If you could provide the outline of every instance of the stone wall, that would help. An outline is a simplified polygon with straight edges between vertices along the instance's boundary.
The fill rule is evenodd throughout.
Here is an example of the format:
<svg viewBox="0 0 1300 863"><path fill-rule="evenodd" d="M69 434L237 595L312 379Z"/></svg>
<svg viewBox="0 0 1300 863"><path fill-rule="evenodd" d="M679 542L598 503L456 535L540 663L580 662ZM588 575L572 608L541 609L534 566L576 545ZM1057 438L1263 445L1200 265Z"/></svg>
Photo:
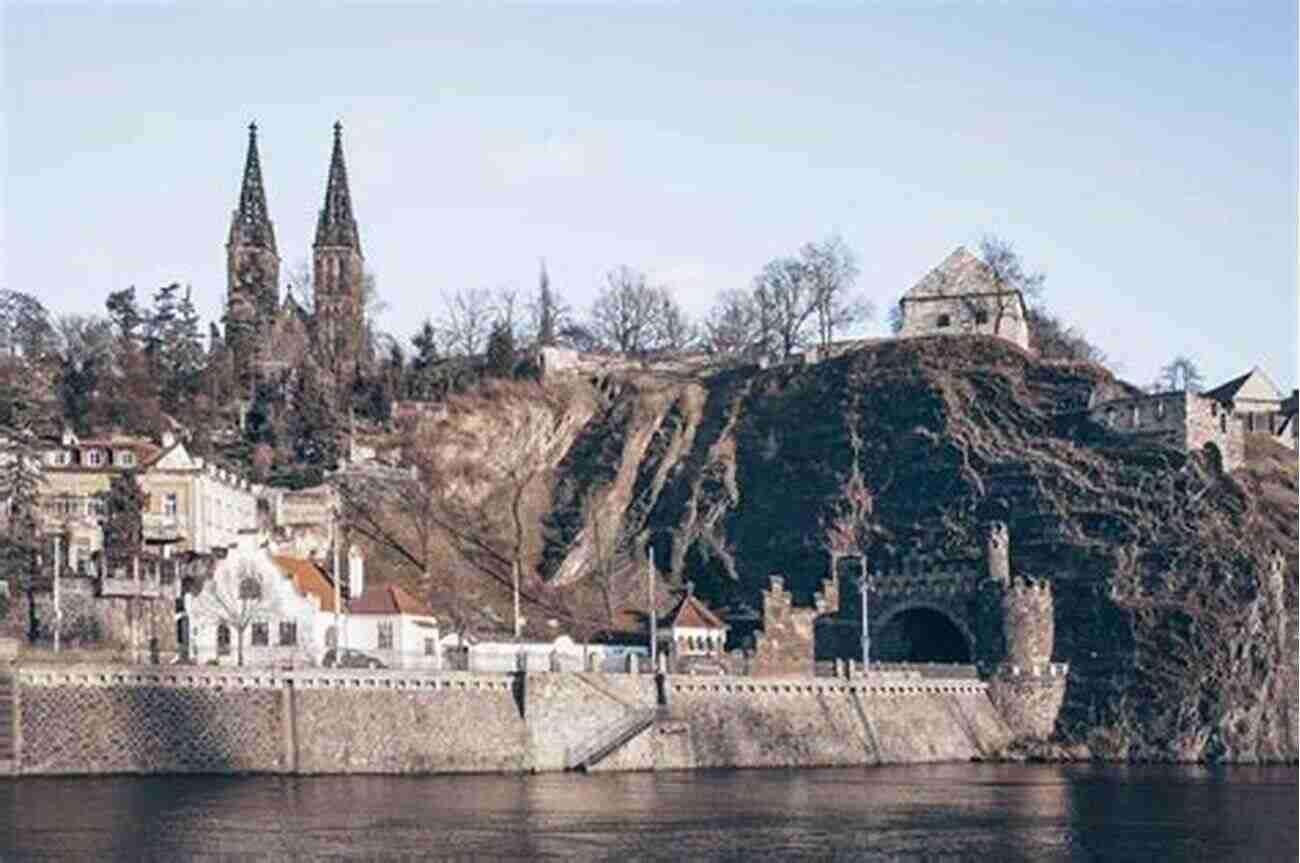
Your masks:
<svg viewBox="0 0 1300 863"><path fill-rule="evenodd" d="M709 768L839 766L971 760L997 751L1012 738L989 699L983 683L975 680L839 681L799 677L752 680L675 678L669 679L669 716L597 766L601 770Z"/></svg>
<svg viewBox="0 0 1300 863"><path fill-rule="evenodd" d="M792 595L785 589L783 577L773 574L770 578L769 587L762 594L762 630L755 634L754 652L750 665L751 675L813 675L819 617L829 621L839 609L839 589L834 579L825 582L822 591L815 595L814 606L805 608L794 608Z"/></svg>
<svg viewBox="0 0 1300 863"><path fill-rule="evenodd" d="M1090 419L1118 433L1142 437L1187 451L1198 451L1211 443L1218 449L1225 469L1230 470L1240 467L1244 459L1244 434L1240 420L1233 417L1229 408L1212 399L1180 391L1103 401L1090 408Z"/></svg>
<svg viewBox="0 0 1300 863"><path fill-rule="evenodd" d="M157 638L160 652L173 653L177 649L175 620L176 582L163 583L155 596L97 596L93 578L65 577L60 582L60 604L62 612L61 641L64 646L99 645L122 648L131 646L133 626L138 635L140 649L147 651L151 638ZM18 615L25 632L34 620L37 641L52 642L56 619L52 592L45 588L20 595Z"/></svg>
<svg viewBox="0 0 1300 863"><path fill-rule="evenodd" d="M80 666L60 669L21 668L18 673L18 772L28 774L239 772L300 773L376 773L513 772L563 770L573 755L634 714L648 715L659 704L655 721L597 765L599 769L667 769L897 763L967 759L994 752L1012 738L981 682L975 680L815 679L809 677L753 679L615 674L507 674L302 671L149 670Z"/></svg>

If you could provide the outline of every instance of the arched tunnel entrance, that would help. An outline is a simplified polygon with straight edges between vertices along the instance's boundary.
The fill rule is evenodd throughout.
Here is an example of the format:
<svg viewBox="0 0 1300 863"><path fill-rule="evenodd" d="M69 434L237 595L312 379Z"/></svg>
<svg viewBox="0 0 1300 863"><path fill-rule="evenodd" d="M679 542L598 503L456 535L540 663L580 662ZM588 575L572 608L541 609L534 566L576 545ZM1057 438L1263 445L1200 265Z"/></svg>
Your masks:
<svg viewBox="0 0 1300 863"><path fill-rule="evenodd" d="M972 662L972 646L963 630L947 615L933 608L916 607L900 611L888 617L873 635L871 650L873 661L907 663L949 663L966 664Z"/></svg>

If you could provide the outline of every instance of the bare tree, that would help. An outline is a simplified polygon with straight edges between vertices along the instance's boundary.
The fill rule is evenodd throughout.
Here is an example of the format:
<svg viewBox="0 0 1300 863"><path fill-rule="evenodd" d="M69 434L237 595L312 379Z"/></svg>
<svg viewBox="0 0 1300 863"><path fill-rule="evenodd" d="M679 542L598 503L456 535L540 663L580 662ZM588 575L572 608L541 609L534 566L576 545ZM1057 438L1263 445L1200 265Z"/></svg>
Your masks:
<svg viewBox="0 0 1300 863"><path fill-rule="evenodd" d="M1085 361L1105 365L1108 361L1106 354L1098 347L1089 341L1084 333L1042 308L1029 308L1027 316L1031 341L1036 352L1042 359Z"/></svg>
<svg viewBox="0 0 1300 863"><path fill-rule="evenodd" d="M606 348L632 355L641 355L656 348L660 345L664 310L672 302L665 289L650 285L645 274L625 266L607 272L604 285L591 310L591 331Z"/></svg>
<svg viewBox="0 0 1300 863"><path fill-rule="evenodd" d="M492 293L486 289L464 289L444 298L444 310L439 322L439 331L442 338L444 353L466 357L478 356L484 352L487 340L498 311Z"/></svg>
<svg viewBox="0 0 1300 863"><path fill-rule="evenodd" d="M238 666L244 665L244 633L254 623L274 616L277 609L271 585L252 560L244 559L226 571L221 568L207 582L192 604L192 613L196 620L208 622L215 626L226 626L235 633Z"/></svg>
<svg viewBox="0 0 1300 863"><path fill-rule="evenodd" d="M981 240L980 249L992 290L988 296L978 298L979 308L971 310L973 318L983 314L991 315L994 333L999 334L1004 323L1009 318L1019 315L1020 297L1027 306L1040 300L1045 277L1043 273L1027 272L1010 242L989 234Z"/></svg>
<svg viewBox="0 0 1300 863"><path fill-rule="evenodd" d="M859 272L854 254L839 236L833 236L819 243L807 243L801 248L799 260L803 270L803 278L809 283L819 342L822 347L829 347L836 333L857 323L869 319L873 313L871 305L865 297L853 292Z"/></svg>
<svg viewBox="0 0 1300 863"><path fill-rule="evenodd" d="M808 324L816 312L816 297L802 262L794 258L781 258L769 262L755 279L753 296L757 309L759 326L764 344L770 341L774 350L783 358L788 358L808 342Z"/></svg>
<svg viewBox="0 0 1300 863"><path fill-rule="evenodd" d="M1168 364L1161 369L1158 378L1151 388L1154 392L1164 391L1169 392L1176 391L1199 392L1203 386L1203 377L1196 363L1190 358L1184 355L1178 355Z"/></svg>
<svg viewBox="0 0 1300 863"><path fill-rule="evenodd" d="M703 328L705 345L711 353L724 355L741 354L763 349L762 336L757 305L752 295L746 291L732 289L722 292L705 321Z"/></svg>

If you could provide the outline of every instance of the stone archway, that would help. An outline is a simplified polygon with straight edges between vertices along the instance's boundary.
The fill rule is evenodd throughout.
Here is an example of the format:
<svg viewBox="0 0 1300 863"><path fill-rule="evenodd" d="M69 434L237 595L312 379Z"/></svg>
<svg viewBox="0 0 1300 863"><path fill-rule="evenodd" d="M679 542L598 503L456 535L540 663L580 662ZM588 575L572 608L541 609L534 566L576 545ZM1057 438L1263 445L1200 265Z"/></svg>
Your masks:
<svg viewBox="0 0 1300 863"><path fill-rule="evenodd" d="M891 610L877 622L872 623L872 662L901 663L943 663L968 664L974 661L974 638L965 623L940 607L925 603L910 603Z"/></svg>

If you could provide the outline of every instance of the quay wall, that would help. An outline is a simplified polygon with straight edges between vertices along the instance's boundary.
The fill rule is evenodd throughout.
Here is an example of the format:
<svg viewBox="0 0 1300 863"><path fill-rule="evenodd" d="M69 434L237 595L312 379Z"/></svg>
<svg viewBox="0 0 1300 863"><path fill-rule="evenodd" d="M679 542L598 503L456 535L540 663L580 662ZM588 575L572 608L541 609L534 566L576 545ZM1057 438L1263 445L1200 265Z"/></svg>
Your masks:
<svg viewBox="0 0 1300 863"><path fill-rule="evenodd" d="M635 714L655 718L591 769L624 770L851 765L966 760L995 752L1012 738L981 681L922 679L717 678L588 673L529 673L294 671L73 666L16 668L13 772L18 775L147 773L347 773L366 774L559 771L572 765L572 757Z"/></svg>

